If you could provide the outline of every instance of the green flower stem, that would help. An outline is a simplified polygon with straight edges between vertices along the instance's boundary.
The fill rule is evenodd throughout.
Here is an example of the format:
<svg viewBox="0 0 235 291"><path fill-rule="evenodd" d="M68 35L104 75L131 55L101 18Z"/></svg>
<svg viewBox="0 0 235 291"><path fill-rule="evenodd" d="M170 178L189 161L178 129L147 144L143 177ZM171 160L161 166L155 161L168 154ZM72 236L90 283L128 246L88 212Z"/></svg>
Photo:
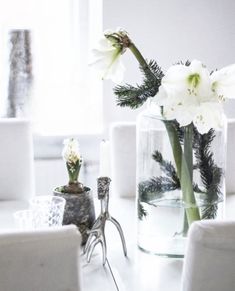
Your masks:
<svg viewBox="0 0 235 291"><path fill-rule="evenodd" d="M185 160L186 160L189 171L189 173L191 181L193 180L193 153L192 149L193 135L193 125L192 123L187 126L185 126L184 131L184 152Z"/></svg>
<svg viewBox="0 0 235 291"><path fill-rule="evenodd" d="M152 74L151 70L150 70L148 65L146 61L136 46L130 41L130 43L129 47L128 47L133 54L136 58L139 63L139 64L143 70L144 71L149 73Z"/></svg>
<svg viewBox="0 0 235 291"><path fill-rule="evenodd" d="M66 166L68 171L69 179L69 183L74 183L78 182L78 178L81 166L82 165L78 162L75 164L66 163Z"/></svg>
<svg viewBox="0 0 235 291"><path fill-rule="evenodd" d="M193 185L193 151L192 147L193 139L193 125L191 122L191 124L185 127L184 134L184 154L188 169L189 169L189 173L192 185ZM194 213L193 214L192 216L197 218L194 220L200 220L200 215L198 207L196 207L196 203L194 194L192 191L191 203L192 203L195 205L194 210L193 212L193 208L190 212L190 214ZM183 235L186 236L188 231L189 225L189 219L187 219L187 210L185 210L184 221L183 231Z"/></svg>
<svg viewBox="0 0 235 291"><path fill-rule="evenodd" d="M191 180L192 182L193 180L193 159L192 146L193 128L192 124L186 127L185 126L184 135L184 152L185 158L187 162L188 167ZM184 210L184 217L183 232L183 236L187 236L189 225L188 221L187 216L186 210Z"/></svg>
<svg viewBox="0 0 235 291"><path fill-rule="evenodd" d="M188 219L189 225L195 220L200 220L200 216L199 209L197 206L193 189L193 150L192 146L193 140L193 125L192 123L185 127L184 140L184 155L187 166L189 173L190 180L189 180L191 185L190 194L185 201L187 205L189 202L189 208L192 215L193 220ZM187 214L187 210L186 208L186 212ZM188 205L185 206L188 207Z"/></svg>
<svg viewBox="0 0 235 291"><path fill-rule="evenodd" d="M187 216L186 210L184 210L184 216L183 229L182 234L185 238L187 235L189 226Z"/></svg>
<svg viewBox="0 0 235 291"><path fill-rule="evenodd" d="M180 180L184 203L185 203L186 207L185 209L189 227L193 221L200 220L200 215L199 210L196 204L193 188L192 177L192 137L193 131L192 133L192 128L187 128L186 130L185 142L184 140L185 146L186 154L184 155L181 147L177 132L170 122L165 122L165 124L168 134L173 152L174 157L178 175ZM187 126L192 127L192 125ZM189 141L189 145L187 144Z"/></svg>
<svg viewBox="0 0 235 291"><path fill-rule="evenodd" d="M200 220L200 216L198 207L196 207L195 198L193 189L192 178L192 126L190 125L186 132L187 137L185 141L185 146L184 150L186 151L186 156L183 154L178 135L176 130L170 122L164 122L170 141L177 170L178 178L179 176L183 197L184 202L187 206L185 209L189 227L192 222L196 220ZM144 72L151 72L146 61L140 52L134 44L130 41L129 48L133 54L136 58L142 68ZM189 145L186 144L189 142Z"/></svg>

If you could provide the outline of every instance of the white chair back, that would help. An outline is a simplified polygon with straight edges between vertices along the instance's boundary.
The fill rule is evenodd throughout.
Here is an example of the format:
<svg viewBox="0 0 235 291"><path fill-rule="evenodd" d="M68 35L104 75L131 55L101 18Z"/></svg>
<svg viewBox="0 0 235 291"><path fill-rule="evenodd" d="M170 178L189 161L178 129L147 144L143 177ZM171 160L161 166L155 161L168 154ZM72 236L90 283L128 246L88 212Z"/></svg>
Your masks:
<svg viewBox="0 0 235 291"><path fill-rule="evenodd" d="M235 290L235 221L224 221L207 220L195 222L191 225L189 233L183 270L182 281L182 291L211 291L209 290L218 291L230 291Z"/></svg>
<svg viewBox="0 0 235 291"><path fill-rule="evenodd" d="M51 228L46 230L22 231L12 231L8 233L0 233L0 291L11 291L15 290L20 291L68 291L81 291L80 252L80 248L81 236L76 226L71 225L58 228Z"/></svg>
<svg viewBox="0 0 235 291"><path fill-rule="evenodd" d="M31 129L29 121L16 118L5 118L0 120L0 200L27 200L34 195L34 176L33 153L33 146Z"/></svg>

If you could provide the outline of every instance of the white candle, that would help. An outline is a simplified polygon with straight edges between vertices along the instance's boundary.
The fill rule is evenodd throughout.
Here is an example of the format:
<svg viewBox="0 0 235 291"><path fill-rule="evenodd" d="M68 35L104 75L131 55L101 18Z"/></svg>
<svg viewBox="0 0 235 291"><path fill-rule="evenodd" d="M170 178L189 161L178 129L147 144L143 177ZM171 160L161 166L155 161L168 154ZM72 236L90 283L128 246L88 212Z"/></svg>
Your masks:
<svg viewBox="0 0 235 291"><path fill-rule="evenodd" d="M99 177L110 177L111 173L110 172L110 152L109 141L107 141L103 140L100 144L100 162Z"/></svg>

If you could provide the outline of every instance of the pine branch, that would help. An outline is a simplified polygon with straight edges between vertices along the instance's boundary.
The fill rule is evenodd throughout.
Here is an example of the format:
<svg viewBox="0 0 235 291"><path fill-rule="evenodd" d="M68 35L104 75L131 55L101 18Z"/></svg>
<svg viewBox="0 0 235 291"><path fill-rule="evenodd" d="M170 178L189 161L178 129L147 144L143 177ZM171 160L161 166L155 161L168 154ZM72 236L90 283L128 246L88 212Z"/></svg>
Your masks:
<svg viewBox="0 0 235 291"><path fill-rule="evenodd" d="M135 109L143 105L149 97L154 96L156 91L153 91L152 89L146 81L144 84L140 86L138 85L135 87L129 84L123 85L125 86L119 85L114 88L114 93L117 97L117 105L121 106L122 107L130 107L133 109Z"/></svg>
<svg viewBox="0 0 235 291"><path fill-rule="evenodd" d="M144 69L146 68L140 67L140 69L141 71L147 80L154 82L152 83L154 84L159 82L159 87L161 84L161 79L162 79L164 75L161 69L155 60L151 60L148 62L147 63L149 70Z"/></svg>
<svg viewBox="0 0 235 291"><path fill-rule="evenodd" d="M154 200L160 199L165 195L162 195L166 192L177 190L180 190L180 184L167 177L159 176L161 177L154 177L148 180L141 182L138 186L138 190L141 203L142 202L144 202L152 205ZM196 184L193 185L194 192L199 193L205 193L199 188L200 187Z"/></svg>
<svg viewBox="0 0 235 291"><path fill-rule="evenodd" d="M160 165L160 168L166 175L168 177L180 188L180 182L176 172L175 168L172 164L172 163L163 159L162 155L159 151L155 151L153 155L152 156L155 161Z"/></svg>
<svg viewBox="0 0 235 291"><path fill-rule="evenodd" d="M139 183L138 187L139 195L141 202L151 203L154 199L155 200L162 198L164 193L178 189L179 189L179 187L178 183L176 183L171 179L167 177L159 176L161 177L154 177L148 180Z"/></svg>
<svg viewBox="0 0 235 291"><path fill-rule="evenodd" d="M176 170L173 164L169 161L165 160L160 152L157 150L153 153L152 157L159 165L161 170L164 175L159 177L154 177L148 180L141 182L138 187L139 195L140 202L144 202L150 205L154 205L155 201L162 198L166 192L168 192L181 189L180 181L177 174ZM184 134L178 123L175 121L165 121L167 122L171 122L175 128L179 136L179 138L183 143ZM202 151L202 145L207 148L209 148L210 144L208 141L211 142L213 139L213 137L208 135L208 139L205 145L200 143L194 146ZM199 186L198 184L194 183L193 186L193 191L197 193L203 194L204 192ZM200 168L200 164L197 160L198 167ZM214 187L212 187L212 188L214 192ZM203 155L202 159L205 157ZM196 138L193 139L197 140Z"/></svg>
<svg viewBox="0 0 235 291"><path fill-rule="evenodd" d="M214 132L215 131L211 129L208 133L201 135L194 127L194 142L195 156L197 160L197 164L199 168L201 176L202 181L207 190L208 189L213 180L212 166L214 166L213 154L210 151L210 147L213 140L215 136Z"/></svg>
<svg viewBox="0 0 235 291"><path fill-rule="evenodd" d="M194 183L193 184L193 189L195 193L200 193L201 194L205 192L203 190L199 188L198 184Z"/></svg>
<svg viewBox="0 0 235 291"><path fill-rule="evenodd" d="M204 194L205 192L204 205L206 205L202 207L202 219L206 219L215 218L218 206L218 202L222 200L222 193L220 187L221 179L223 175L222 169L218 167L215 163L213 154L210 150L211 144L215 136L215 132L212 128L207 134L202 135L198 133L196 129L194 129L194 142L195 156L197 160L197 165L199 169L202 183L205 189Z"/></svg>
<svg viewBox="0 0 235 291"><path fill-rule="evenodd" d="M213 178L212 182L209 186L207 190L207 193L205 201L205 207L203 207L202 212L202 218L205 219L209 219L216 218L217 211L219 202L222 201L222 193L220 187L221 178L223 174L223 173L222 169L217 167L218 166L214 166L213 169Z"/></svg>
<svg viewBox="0 0 235 291"><path fill-rule="evenodd" d="M143 105L149 97L154 97L157 93L161 84L161 80L164 75L161 69L155 61L151 60L146 64L148 65L147 69L140 66L140 69L144 77L142 85L138 85L134 86L129 84L119 85L114 88L114 93L117 98L117 105L124 107L126 106L135 109Z"/></svg>
<svg viewBox="0 0 235 291"><path fill-rule="evenodd" d="M204 207L202 209L202 219L215 219L217 215L218 205L217 203L213 204L209 204L209 203Z"/></svg>
<svg viewBox="0 0 235 291"><path fill-rule="evenodd" d="M177 175L175 168L172 164L172 163L168 161L163 159L162 154L157 150L153 153L152 158L159 164L161 171L167 176L154 177L148 180L141 182L138 187L139 195L141 202L144 202L149 203L154 200L159 199L162 197L165 192L174 191L172 190L180 189L180 181Z"/></svg>
<svg viewBox="0 0 235 291"><path fill-rule="evenodd" d="M147 212L144 208L143 204L141 203L139 199L138 198L137 204L138 210L137 208L138 213L138 217L140 220L144 220L142 219L147 216Z"/></svg>

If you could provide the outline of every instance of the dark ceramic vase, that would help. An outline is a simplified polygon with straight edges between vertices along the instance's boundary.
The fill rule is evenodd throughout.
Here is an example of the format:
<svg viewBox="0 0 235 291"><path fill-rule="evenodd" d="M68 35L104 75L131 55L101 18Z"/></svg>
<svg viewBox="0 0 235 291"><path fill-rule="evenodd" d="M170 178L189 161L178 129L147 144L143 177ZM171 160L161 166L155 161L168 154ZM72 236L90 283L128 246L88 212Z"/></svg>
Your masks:
<svg viewBox="0 0 235 291"><path fill-rule="evenodd" d="M95 213L93 197L91 189L87 187L84 187L84 192L77 194L64 193L60 191L61 187L57 187L54 191L54 195L62 197L66 200L66 202L63 221L63 225L74 224L77 226L82 236L82 244L86 243L88 236L87 231L91 229L95 220Z"/></svg>

